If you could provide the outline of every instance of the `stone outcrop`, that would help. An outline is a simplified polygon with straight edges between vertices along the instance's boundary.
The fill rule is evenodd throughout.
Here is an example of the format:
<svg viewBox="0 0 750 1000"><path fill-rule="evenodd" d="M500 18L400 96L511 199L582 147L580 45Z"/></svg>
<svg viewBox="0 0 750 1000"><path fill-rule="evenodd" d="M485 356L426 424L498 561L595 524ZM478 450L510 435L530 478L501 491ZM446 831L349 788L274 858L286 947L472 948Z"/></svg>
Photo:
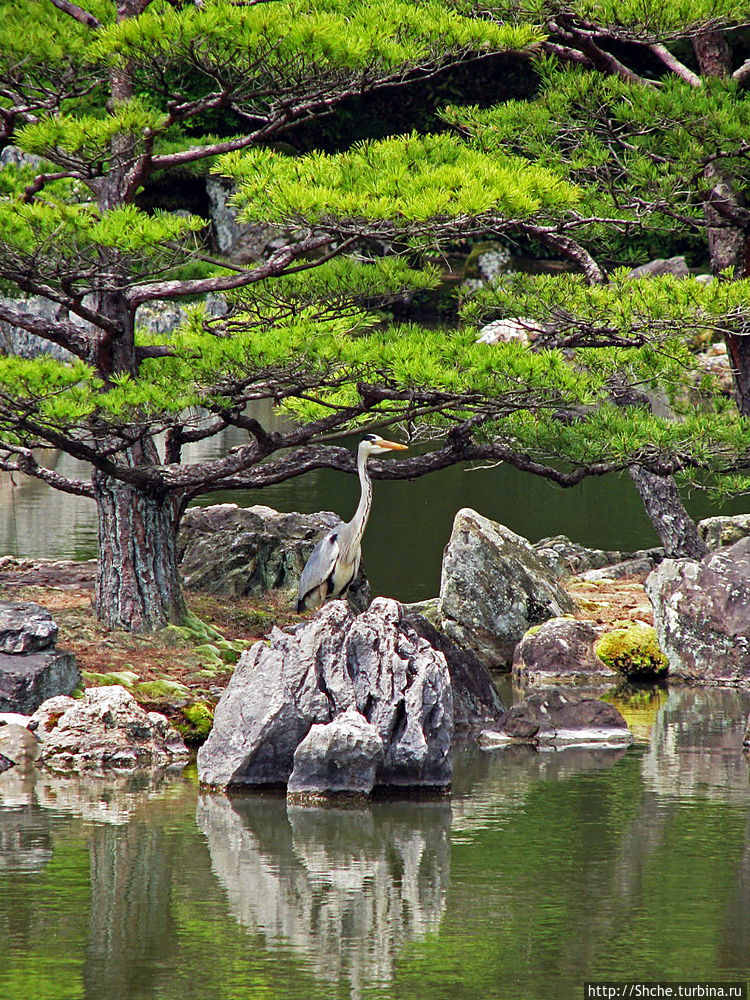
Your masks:
<svg viewBox="0 0 750 1000"><path fill-rule="evenodd" d="M0 602L0 711L29 715L47 699L56 695L69 694L82 682L75 658L72 653L54 649L58 631L57 625L45 609L34 603Z"/></svg>
<svg viewBox="0 0 750 1000"><path fill-rule="evenodd" d="M450 678L445 658L403 621L401 606L394 601L378 597L363 614L355 616L342 600L326 604L313 618L287 633L274 628L267 641L254 644L242 657L215 711L213 731L198 753L199 778L206 785L231 788L286 785L295 766L295 752L315 724L325 726L353 707L376 730L383 742L383 757L375 777L375 787L444 789L450 786L452 767L453 707Z"/></svg>
<svg viewBox="0 0 750 1000"><path fill-rule="evenodd" d="M684 256L674 256L668 259L657 258L645 264L633 268L629 273L629 278L657 277L667 275L683 278L691 277L691 273Z"/></svg>
<svg viewBox="0 0 750 1000"><path fill-rule="evenodd" d="M448 667L452 686L454 727L458 730L474 729L493 722L505 711L500 696L488 669L471 650L462 649L455 645L424 616L411 610L405 609L405 621L435 649L444 654Z"/></svg>
<svg viewBox="0 0 750 1000"><path fill-rule="evenodd" d="M295 751L293 770L287 785L287 797L289 801L305 802L332 796L358 798L368 797L374 788L377 773L384 760L384 744L379 732L352 706L328 724L314 724Z"/></svg>
<svg viewBox="0 0 750 1000"><path fill-rule="evenodd" d="M598 571L609 578L621 578L648 572L665 557L663 548L655 548L630 552L611 550L592 549L572 541L565 535L545 537L532 545L532 549L554 577L560 579L572 576L595 579Z"/></svg>
<svg viewBox="0 0 750 1000"><path fill-rule="evenodd" d="M481 661L490 667L506 667L511 665L514 648L528 629L549 619L572 612L575 606L569 595L552 577L527 540L472 510L464 508L455 517L451 537L443 555L440 595L438 610L441 629L458 645L474 651Z"/></svg>
<svg viewBox="0 0 750 1000"><path fill-rule="evenodd" d="M483 730L479 743L487 750L520 741L559 747L590 744L607 746L629 743L633 738L622 715L614 706L600 700L563 693L555 690L534 694L512 706L491 730Z"/></svg>
<svg viewBox="0 0 750 1000"><path fill-rule="evenodd" d="M310 514L280 513L267 506L258 505L243 509L234 504L223 504L202 508L192 508L186 512L179 531L178 544L181 570L186 587L228 597L244 596L279 590L295 593L306 561L320 537L341 522L339 516L331 512ZM363 609L369 604L370 594L362 569L349 590L349 599L353 607Z"/></svg>
<svg viewBox="0 0 750 1000"><path fill-rule="evenodd" d="M553 618L527 633L515 649L513 664L513 676L520 685L551 685L590 686L594 687L613 686L620 678L616 671L607 665L597 656L594 646L602 630L593 622L581 621L568 618Z"/></svg>
<svg viewBox="0 0 750 1000"><path fill-rule="evenodd" d="M646 592L653 606L655 624L660 646L668 658L670 677L699 684L750 685L750 538L746 538L729 547L711 552L700 561L666 559L646 580Z"/></svg>
<svg viewBox="0 0 750 1000"><path fill-rule="evenodd" d="M58 771L103 770L128 770L150 767L166 767L185 764L189 754L180 736L162 714L144 711L129 692L117 684L107 687L87 689L81 699L60 696L49 699L33 714L28 726L39 740L41 761L47 766Z"/></svg>
<svg viewBox="0 0 750 1000"><path fill-rule="evenodd" d="M41 752L38 740L25 726L14 723L0 725L0 773L14 766L31 764L38 759Z"/></svg>

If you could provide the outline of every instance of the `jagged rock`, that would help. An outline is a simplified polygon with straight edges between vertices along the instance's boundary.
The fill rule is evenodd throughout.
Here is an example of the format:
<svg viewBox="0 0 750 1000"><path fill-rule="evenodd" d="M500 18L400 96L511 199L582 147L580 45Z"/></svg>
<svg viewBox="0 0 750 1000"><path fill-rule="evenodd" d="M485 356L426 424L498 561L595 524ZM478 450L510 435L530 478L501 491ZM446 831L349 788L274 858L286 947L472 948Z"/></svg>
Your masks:
<svg viewBox="0 0 750 1000"><path fill-rule="evenodd" d="M684 256L674 256L668 259L658 258L632 269L629 273L629 278L656 277L666 275L671 275L682 278L689 277L691 273Z"/></svg>
<svg viewBox="0 0 750 1000"><path fill-rule="evenodd" d="M403 621L399 603L378 597L365 612L355 617L342 600L328 603L311 619L288 633L274 628L267 643L255 643L242 657L215 711L213 731L198 753L199 778L205 784L222 787L286 785L293 769L295 751L314 724L327 724L353 706L376 729L384 743L384 756L376 777L376 786L443 788L450 786L452 767L453 706L449 672L445 658Z"/></svg>
<svg viewBox="0 0 750 1000"><path fill-rule="evenodd" d="M71 652L48 650L47 651L17 655L0 653L0 711L30 715L47 699L60 694L69 694L81 684L81 678L75 657Z"/></svg>
<svg viewBox="0 0 750 1000"><path fill-rule="evenodd" d="M96 769L129 769L152 767L166 767L187 762L188 752L181 737L164 716L154 712L145 712L130 693L119 685L87 689L81 699L60 696L49 699L36 710L29 724L40 741L41 759L49 768L60 771L74 771Z"/></svg>
<svg viewBox="0 0 750 1000"><path fill-rule="evenodd" d="M441 629L459 646L473 650L482 662L491 667L510 665L515 647L529 627L573 611L575 606L569 595L550 575L525 538L465 507L456 514L451 537L443 555L439 609Z"/></svg>
<svg viewBox="0 0 750 1000"><path fill-rule="evenodd" d="M295 595L304 564L320 537L342 521L332 511L311 514L281 513L262 505L240 509L235 503L188 509L182 521L178 538L180 565L186 587L229 597L257 594L277 588ZM353 608L364 609L369 603L370 595L364 571L360 571L347 594Z"/></svg>
<svg viewBox="0 0 750 1000"><path fill-rule="evenodd" d="M555 578L563 578L574 575L584 576L592 571L605 570L623 563L630 564L635 560L643 561L643 565L650 564L648 571L664 557L664 549L659 547L627 553L615 550L605 550L588 548L572 541L564 535L545 537L532 545L533 550Z"/></svg>
<svg viewBox="0 0 750 1000"><path fill-rule="evenodd" d="M597 686L615 684L619 679L617 672L602 661L595 653L594 646L600 634L600 630L594 623L566 618L553 618L527 633L515 649L513 664L513 676L520 684L549 685L559 684Z"/></svg>
<svg viewBox="0 0 750 1000"><path fill-rule="evenodd" d="M237 210L231 203L234 186L216 177L209 177L206 182L206 192L208 196L212 238L217 250L223 255L237 263L246 263L259 260L274 250L294 240L294 231L265 223L242 223L238 221Z"/></svg>
<svg viewBox="0 0 750 1000"><path fill-rule="evenodd" d="M378 770L384 760L384 744L379 732L352 706L328 724L314 724L295 751L293 770L287 786L287 799L294 802L307 802L323 797L368 797L372 791Z"/></svg>
<svg viewBox="0 0 750 1000"><path fill-rule="evenodd" d="M661 648L668 658L670 678L698 683L743 686L750 684L750 538L745 538L730 547L711 552L700 561L666 559L645 581L646 592L653 606L654 622Z"/></svg>
<svg viewBox="0 0 750 1000"><path fill-rule="evenodd" d="M435 649L443 653L447 662L452 686L454 725L455 729L469 729L493 723L505 710L499 693L487 668L471 650L465 650L454 645L446 635L438 630L429 619L413 610L419 605L404 607L405 621Z"/></svg>
<svg viewBox="0 0 750 1000"><path fill-rule="evenodd" d="M741 514L733 516L718 516L707 518L698 522L698 533L710 550L714 550L732 545L744 538L750 536L750 514Z"/></svg>
<svg viewBox="0 0 750 1000"><path fill-rule="evenodd" d="M557 747L588 744L607 746L631 742L632 736L622 715L614 706L600 700L561 693L557 689L532 695L511 707L491 730L483 730L479 743L485 750L519 741L531 741L538 744L550 744Z"/></svg>
<svg viewBox="0 0 750 1000"><path fill-rule="evenodd" d="M21 654L46 650L53 647L57 639L58 627L47 610L32 602L14 602L0 601L0 652L12 654Z"/></svg>

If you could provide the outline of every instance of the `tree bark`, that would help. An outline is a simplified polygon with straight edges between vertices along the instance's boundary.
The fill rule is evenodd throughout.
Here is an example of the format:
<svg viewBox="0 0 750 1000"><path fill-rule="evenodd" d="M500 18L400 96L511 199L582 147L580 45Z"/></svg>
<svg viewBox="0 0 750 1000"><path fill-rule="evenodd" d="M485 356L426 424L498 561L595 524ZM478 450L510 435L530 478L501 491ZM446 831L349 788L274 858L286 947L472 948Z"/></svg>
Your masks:
<svg viewBox="0 0 750 1000"><path fill-rule="evenodd" d="M180 513L180 502L170 495L154 495L95 471L92 477L98 514L99 557L98 561L96 606L98 618L110 628L139 632L154 631L170 623L180 624L186 611L179 574L176 539Z"/></svg>
<svg viewBox="0 0 750 1000"><path fill-rule="evenodd" d="M629 471L651 520L668 557L701 560L709 551L707 546L700 536L695 523L686 511L673 477L659 476L641 466L633 466Z"/></svg>

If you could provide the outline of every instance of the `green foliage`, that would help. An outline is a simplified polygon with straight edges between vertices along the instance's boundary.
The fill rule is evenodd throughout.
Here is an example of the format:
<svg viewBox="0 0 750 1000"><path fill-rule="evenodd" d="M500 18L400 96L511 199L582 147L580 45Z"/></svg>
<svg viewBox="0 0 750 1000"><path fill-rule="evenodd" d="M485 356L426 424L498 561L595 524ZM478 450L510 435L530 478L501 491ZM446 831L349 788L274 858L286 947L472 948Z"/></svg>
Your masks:
<svg viewBox="0 0 750 1000"><path fill-rule="evenodd" d="M359 144L345 153L330 155L315 153L295 159L268 150L254 149L244 153L232 153L222 158L216 171L242 182L237 201L246 220L270 219L281 222L305 218L317 223L332 218L386 220L407 230L412 222L428 225L432 219L480 216L485 213L524 218L537 216L540 212L566 209L575 206L580 197L576 189L545 169L504 155L489 156L466 147L458 138L446 134L422 136L415 134Z"/></svg>

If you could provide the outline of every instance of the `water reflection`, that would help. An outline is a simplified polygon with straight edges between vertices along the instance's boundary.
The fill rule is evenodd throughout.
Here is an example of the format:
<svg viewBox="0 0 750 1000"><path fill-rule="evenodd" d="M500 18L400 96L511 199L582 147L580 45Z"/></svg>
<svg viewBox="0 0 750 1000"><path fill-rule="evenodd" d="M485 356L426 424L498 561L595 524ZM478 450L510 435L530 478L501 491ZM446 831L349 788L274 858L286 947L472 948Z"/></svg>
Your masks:
<svg viewBox="0 0 750 1000"><path fill-rule="evenodd" d="M283 799L226 797L206 794L198 798L197 825L207 838L213 871L225 889L232 914L246 929L262 932L269 946L293 946L307 959L318 977L333 982L349 981L352 996L359 996L365 984L390 981L399 950L405 942L419 940L438 927L443 914L450 875L450 806L446 803L388 803L361 810L288 807Z"/></svg>
<svg viewBox="0 0 750 1000"><path fill-rule="evenodd" d="M173 995L185 1000L243 1000L252 995L292 1000L366 996L375 1000L434 1000L457 993L471 1000L580 995L583 980L633 978L738 980L750 977L750 784L741 745L750 692L673 689L657 709L650 742L616 750L573 749L538 753L528 747L458 754L451 802L379 802L360 810L288 808L282 797L236 797L199 793L191 777L70 778L14 769L0 775L0 996L14 1000L154 1000Z"/></svg>

